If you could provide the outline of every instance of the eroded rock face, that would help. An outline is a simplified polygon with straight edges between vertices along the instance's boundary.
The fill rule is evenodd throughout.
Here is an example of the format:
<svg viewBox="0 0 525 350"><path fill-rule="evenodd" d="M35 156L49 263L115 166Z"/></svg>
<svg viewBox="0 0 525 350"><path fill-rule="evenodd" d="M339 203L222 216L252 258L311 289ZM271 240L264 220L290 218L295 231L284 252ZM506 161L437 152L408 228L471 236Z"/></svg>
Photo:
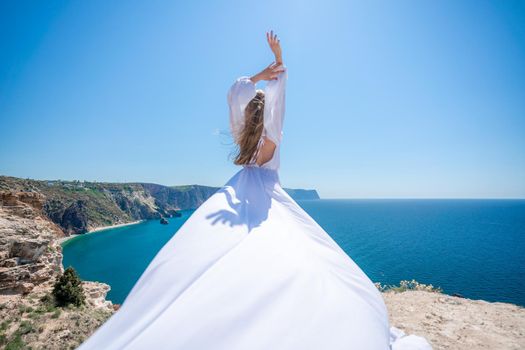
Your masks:
<svg viewBox="0 0 525 350"><path fill-rule="evenodd" d="M85 201L81 200L77 200L66 208L62 217L61 227L65 230L67 234L80 233L86 233L88 226L88 220L87 209Z"/></svg>
<svg viewBox="0 0 525 350"><path fill-rule="evenodd" d="M0 294L28 293L37 285L54 282L55 277L62 272L62 257L61 248L56 239L63 236L62 231L42 214L42 209L44 202L44 195L32 192L0 192Z"/></svg>
<svg viewBox="0 0 525 350"><path fill-rule="evenodd" d="M113 311L113 303L105 299L111 287L107 284L99 282L83 281L82 286L86 297L86 301L88 305L95 309L101 309L109 311Z"/></svg>

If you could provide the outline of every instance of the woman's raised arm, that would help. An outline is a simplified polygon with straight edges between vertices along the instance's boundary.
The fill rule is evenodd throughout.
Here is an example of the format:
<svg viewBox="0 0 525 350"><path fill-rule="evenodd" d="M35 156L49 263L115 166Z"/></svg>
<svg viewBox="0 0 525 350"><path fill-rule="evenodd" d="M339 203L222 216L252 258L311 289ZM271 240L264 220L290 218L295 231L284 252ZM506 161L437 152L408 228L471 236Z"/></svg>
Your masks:
<svg viewBox="0 0 525 350"><path fill-rule="evenodd" d="M276 63L282 65L283 63L282 56L282 52L280 44L280 40L278 39L276 33L274 36L273 29L270 33L266 33L267 40L270 47L270 48L274 54Z"/></svg>
<svg viewBox="0 0 525 350"><path fill-rule="evenodd" d="M280 72L273 78L269 81L266 87L265 92L264 128L266 132L266 136L277 146L281 141L285 110L285 95L287 76L287 69L284 65L282 59L282 52L279 40L272 30L267 36L268 43L275 56L275 65L279 67Z"/></svg>
<svg viewBox="0 0 525 350"><path fill-rule="evenodd" d="M275 61L260 72L252 76L242 76L238 78L230 88L228 92L228 102L230 109L230 126L235 139L244 128L244 109L250 101L256 94L256 83L262 80L268 81L266 88L264 125L270 140L277 144L280 140L282 122L284 115L284 91L287 74L282 59L282 52L279 39L271 32L266 34L268 43L275 57Z"/></svg>
<svg viewBox="0 0 525 350"><path fill-rule="evenodd" d="M267 41L275 57L275 62L273 62L267 67L262 71L255 75L250 78L252 82L257 83L258 81L265 80L269 81L273 80L277 80L280 73L284 72L283 65L282 54L282 50L280 44L280 40L278 39L276 34L274 34L272 29L272 31L266 33Z"/></svg>

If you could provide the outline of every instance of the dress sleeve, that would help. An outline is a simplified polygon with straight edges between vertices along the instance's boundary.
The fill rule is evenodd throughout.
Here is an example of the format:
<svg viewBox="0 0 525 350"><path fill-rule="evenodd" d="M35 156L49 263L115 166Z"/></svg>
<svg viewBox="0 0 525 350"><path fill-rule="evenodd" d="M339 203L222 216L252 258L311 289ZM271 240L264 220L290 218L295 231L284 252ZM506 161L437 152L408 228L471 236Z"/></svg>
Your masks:
<svg viewBox="0 0 525 350"><path fill-rule="evenodd" d="M256 95L256 87L249 77L245 76L237 78L229 90L227 96L230 114L230 126L232 134L236 141L244 126L244 111L247 105Z"/></svg>
<svg viewBox="0 0 525 350"><path fill-rule="evenodd" d="M282 129L285 111L285 93L286 83L288 76L287 68L283 65L284 71L277 76L277 80L272 80L267 83L265 91L264 127L266 135L269 139L277 145L280 144L282 136Z"/></svg>

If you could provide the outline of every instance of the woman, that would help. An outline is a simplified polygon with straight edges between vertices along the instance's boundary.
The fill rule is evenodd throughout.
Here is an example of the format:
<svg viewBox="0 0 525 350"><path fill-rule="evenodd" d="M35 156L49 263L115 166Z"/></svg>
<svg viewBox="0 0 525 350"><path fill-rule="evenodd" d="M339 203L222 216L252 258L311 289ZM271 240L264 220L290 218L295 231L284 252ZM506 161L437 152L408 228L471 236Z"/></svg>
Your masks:
<svg viewBox="0 0 525 350"><path fill-rule="evenodd" d="M268 43L275 56L275 62L256 75L238 77L228 92L231 131L238 148L234 163L243 166L224 186L200 206L158 253L137 282L118 311L82 345L80 349L223 349L231 350L286 349L389 349L392 341L395 349L429 349L424 339L412 336L395 339L389 328L387 311L381 295L372 282L342 249L331 238L281 187L278 174L282 127L285 110L285 88L288 70L283 64L279 40L272 32L266 34ZM256 83L262 80L268 81L264 90L256 90Z"/></svg>

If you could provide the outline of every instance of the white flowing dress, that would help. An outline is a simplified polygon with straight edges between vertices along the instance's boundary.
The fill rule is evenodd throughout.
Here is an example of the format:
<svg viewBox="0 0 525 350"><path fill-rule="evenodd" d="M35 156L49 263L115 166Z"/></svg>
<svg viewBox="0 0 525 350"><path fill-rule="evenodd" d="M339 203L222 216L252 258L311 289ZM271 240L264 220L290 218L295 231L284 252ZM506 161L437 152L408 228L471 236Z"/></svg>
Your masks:
<svg viewBox="0 0 525 350"><path fill-rule="evenodd" d="M264 134L277 145L272 159L259 167L255 162L244 166L220 189L201 205L157 254L143 273L117 312L80 346L80 350L97 349L271 350L368 349L432 349L424 338L404 335L399 329L389 327L388 313L381 295L370 279L322 228L282 189L278 175L280 147L285 106L285 87L288 74L287 69L276 80L268 82L265 89ZM244 125L244 108L256 93L256 87L247 76L237 78L228 93L231 131L235 139Z"/></svg>

